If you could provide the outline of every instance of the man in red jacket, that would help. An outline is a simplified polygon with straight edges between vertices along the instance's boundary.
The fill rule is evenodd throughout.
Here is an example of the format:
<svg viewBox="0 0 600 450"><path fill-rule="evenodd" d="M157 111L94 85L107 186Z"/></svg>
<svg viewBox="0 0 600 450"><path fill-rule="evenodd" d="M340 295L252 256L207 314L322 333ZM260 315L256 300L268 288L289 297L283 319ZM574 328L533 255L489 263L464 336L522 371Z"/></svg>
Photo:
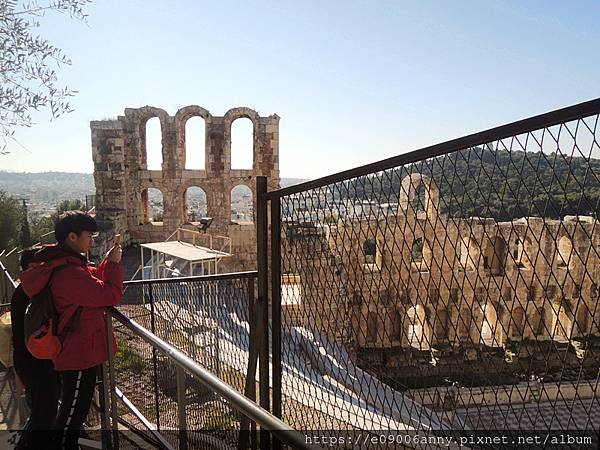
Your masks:
<svg viewBox="0 0 600 450"><path fill-rule="evenodd" d="M91 267L86 256L98 226L92 217L78 210L64 213L55 226L56 245L46 246L35 255L37 266L22 273L21 280L24 291L30 297L41 291L49 281L56 309L60 316L58 331L59 335L73 315L79 310L79 317L64 337L60 354L53 361L55 370L59 372L61 380L61 402L55 424L58 448L69 450L78 448L77 439L90 407L99 366L108 359L105 307L119 304L123 290L123 269L121 263L121 245L115 245L108 253L98 268Z"/></svg>

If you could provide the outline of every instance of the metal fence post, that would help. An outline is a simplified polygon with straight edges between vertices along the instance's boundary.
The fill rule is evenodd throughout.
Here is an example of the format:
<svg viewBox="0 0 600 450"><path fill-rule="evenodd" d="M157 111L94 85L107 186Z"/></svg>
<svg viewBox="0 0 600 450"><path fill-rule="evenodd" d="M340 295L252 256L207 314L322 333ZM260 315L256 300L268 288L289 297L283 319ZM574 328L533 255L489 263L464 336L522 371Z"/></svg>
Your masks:
<svg viewBox="0 0 600 450"><path fill-rule="evenodd" d="M101 367L102 385L102 391L100 397L101 423L101 432L102 448L106 450L112 448L109 417L110 417L110 402L108 368L108 363L103 363Z"/></svg>
<svg viewBox="0 0 600 450"><path fill-rule="evenodd" d="M178 365L176 365L177 396L178 416L179 438L179 450L187 450L188 447L187 442L187 434L186 411L186 375L184 370Z"/></svg>
<svg viewBox="0 0 600 450"><path fill-rule="evenodd" d="M156 424L157 430L160 430L160 414L158 396L158 372L157 353L155 348L153 346L152 351L153 370L154 384L154 394L155 404ZM150 310L151 316L150 320L151 324L151 332L156 336L155 310L155 306L154 302L152 284L148 284L148 298L150 302Z"/></svg>
<svg viewBox="0 0 600 450"><path fill-rule="evenodd" d="M281 233L280 210L280 197L274 197L271 202L271 278L272 336L272 381L273 385L272 392L272 414L281 419L282 413L282 384L281 337ZM275 438L273 441L273 448L277 450L281 448L281 442Z"/></svg>
<svg viewBox="0 0 600 450"><path fill-rule="evenodd" d="M259 331L257 325L257 316L254 287L255 288L254 278L248 278L247 294L248 296L248 309L249 337L249 348L248 367L245 380L244 395L255 402L256 399L256 375L258 351L259 342L257 340ZM246 416L242 416L240 422L240 435L238 441L238 450L244 450L248 448L248 437L251 437L250 448L256 449L256 436L254 432L256 428L255 423L250 421Z"/></svg>
<svg viewBox="0 0 600 450"><path fill-rule="evenodd" d="M257 253L258 285L258 298L262 327L260 331L261 335L261 345L259 351L259 374L260 396L260 406L270 412L269 364L269 341L268 318L268 235L267 200L266 196L267 190L267 179L263 176L259 176L256 181L257 203ZM265 431L261 430L260 441L261 449L269 450L270 446L269 434Z"/></svg>
<svg viewBox="0 0 600 450"><path fill-rule="evenodd" d="M114 359L113 355L114 347L113 337L112 316L105 314L106 322L107 339L108 357L108 373L110 400L112 439L113 448L117 449L119 448L118 427L118 409L117 398L115 392L115 388Z"/></svg>
<svg viewBox="0 0 600 450"><path fill-rule="evenodd" d="M209 296L211 305L212 315L216 319L217 323L216 327L214 327L215 351L215 374L219 377L221 377L220 349L220 337L221 317L222 309L219 303L218 287L218 283L214 283L214 289L209 288Z"/></svg>

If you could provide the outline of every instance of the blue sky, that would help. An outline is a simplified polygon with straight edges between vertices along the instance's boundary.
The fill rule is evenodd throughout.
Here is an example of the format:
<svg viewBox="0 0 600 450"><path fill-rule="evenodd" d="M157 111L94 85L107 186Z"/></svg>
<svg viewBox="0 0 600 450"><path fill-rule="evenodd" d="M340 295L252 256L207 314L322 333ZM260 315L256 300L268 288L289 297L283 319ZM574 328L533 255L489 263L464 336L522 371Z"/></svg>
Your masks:
<svg viewBox="0 0 600 450"><path fill-rule="evenodd" d="M262 115L277 113L280 117L280 169L283 177L314 178L543 112L598 97L600 89L600 33L596 18L600 17L600 2L497 1L230 1L96 0L89 8L89 26L58 16L45 17L40 32L64 50L74 63L60 70L61 81L80 92L71 102L76 111L51 122L46 112L34 115L35 127L17 130L16 137L28 150L10 144L11 155L0 157L0 169L23 171L92 171L89 122L118 116L127 107L158 106L174 114L178 108L197 103L217 116L238 105L254 108Z"/></svg>

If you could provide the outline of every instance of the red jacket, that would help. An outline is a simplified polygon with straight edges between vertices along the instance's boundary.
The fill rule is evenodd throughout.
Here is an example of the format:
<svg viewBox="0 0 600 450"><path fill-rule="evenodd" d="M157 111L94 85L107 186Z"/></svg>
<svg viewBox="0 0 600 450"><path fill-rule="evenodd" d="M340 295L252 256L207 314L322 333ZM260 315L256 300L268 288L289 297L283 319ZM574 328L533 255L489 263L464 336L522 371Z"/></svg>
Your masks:
<svg viewBox="0 0 600 450"><path fill-rule="evenodd" d="M23 272L20 277L24 291L30 297L41 291L46 285L53 268L66 265L55 272L52 278L51 287L55 306L61 317L58 328L59 334L73 313L81 306L81 313L72 330L68 332L64 338L62 351L54 361L54 366L57 371L86 369L104 363L108 358L108 352L106 334L106 323L104 307L119 304L123 291L123 271L122 264L104 260L98 268L90 266L86 257L54 245L49 245L36 253L35 260L40 264Z"/></svg>

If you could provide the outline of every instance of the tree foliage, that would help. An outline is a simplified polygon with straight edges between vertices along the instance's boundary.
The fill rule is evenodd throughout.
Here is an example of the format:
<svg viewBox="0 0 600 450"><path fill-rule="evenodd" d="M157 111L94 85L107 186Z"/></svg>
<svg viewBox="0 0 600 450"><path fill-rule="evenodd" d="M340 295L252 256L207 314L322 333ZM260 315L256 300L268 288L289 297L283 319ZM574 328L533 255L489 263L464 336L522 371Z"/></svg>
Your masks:
<svg viewBox="0 0 600 450"><path fill-rule="evenodd" d="M22 225L24 222L24 210L19 200L0 190L0 250L16 247L22 245ZM85 210L85 205L80 199L69 199L61 202L50 216L40 217L29 221L30 238L33 243L41 242L44 235L54 231L54 226L60 215L63 211L80 210Z"/></svg>
<svg viewBox="0 0 600 450"><path fill-rule="evenodd" d="M66 211L72 211L79 210L84 211L85 207L84 203L79 199L70 199L64 200L56 207L56 212L52 215L56 220L60 214Z"/></svg>
<svg viewBox="0 0 600 450"><path fill-rule="evenodd" d="M30 221L30 228L31 238L33 242L41 242L44 235L54 231L54 226L60 215L62 213L66 211L79 210L85 210L85 205L80 199L69 199L67 200L63 200L56 208L55 212L48 216L38 218Z"/></svg>
<svg viewBox="0 0 600 450"><path fill-rule="evenodd" d="M6 153L6 138L13 135L16 127L32 125L31 112L48 108L53 118L57 117L72 110L67 99L74 95L76 91L58 85L58 76L56 70L63 65L68 65L72 63L61 50L35 32L40 25L40 20L46 13L55 12L68 14L72 19L85 21L84 7L92 0L50 0L46 2L33 1L26 3L15 0L0 0L0 136L0 153Z"/></svg>
<svg viewBox="0 0 600 450"><path fill-rule="evenodd" d="M21 236L21 225L23 221L23 209L17 199L9 196L4 192L0 190L0 250L15 247L19 245Z"/></svg>
<svg viewBox="0 0 600 450"><path fill-rule="evenodd" d="M360 177L353 181L344 183L337 196L341 198L377 199L381 202L394 202L398 199L402 179L411 173L419 173L431 177L440 190L440 212L455 217L490 217L502 221L520 217L537 216L558 219L568 215L585 215L600 216L600 160L554 153L531 152L498 150L494 151L482 148L472 148L368 176Z"/></svg>

